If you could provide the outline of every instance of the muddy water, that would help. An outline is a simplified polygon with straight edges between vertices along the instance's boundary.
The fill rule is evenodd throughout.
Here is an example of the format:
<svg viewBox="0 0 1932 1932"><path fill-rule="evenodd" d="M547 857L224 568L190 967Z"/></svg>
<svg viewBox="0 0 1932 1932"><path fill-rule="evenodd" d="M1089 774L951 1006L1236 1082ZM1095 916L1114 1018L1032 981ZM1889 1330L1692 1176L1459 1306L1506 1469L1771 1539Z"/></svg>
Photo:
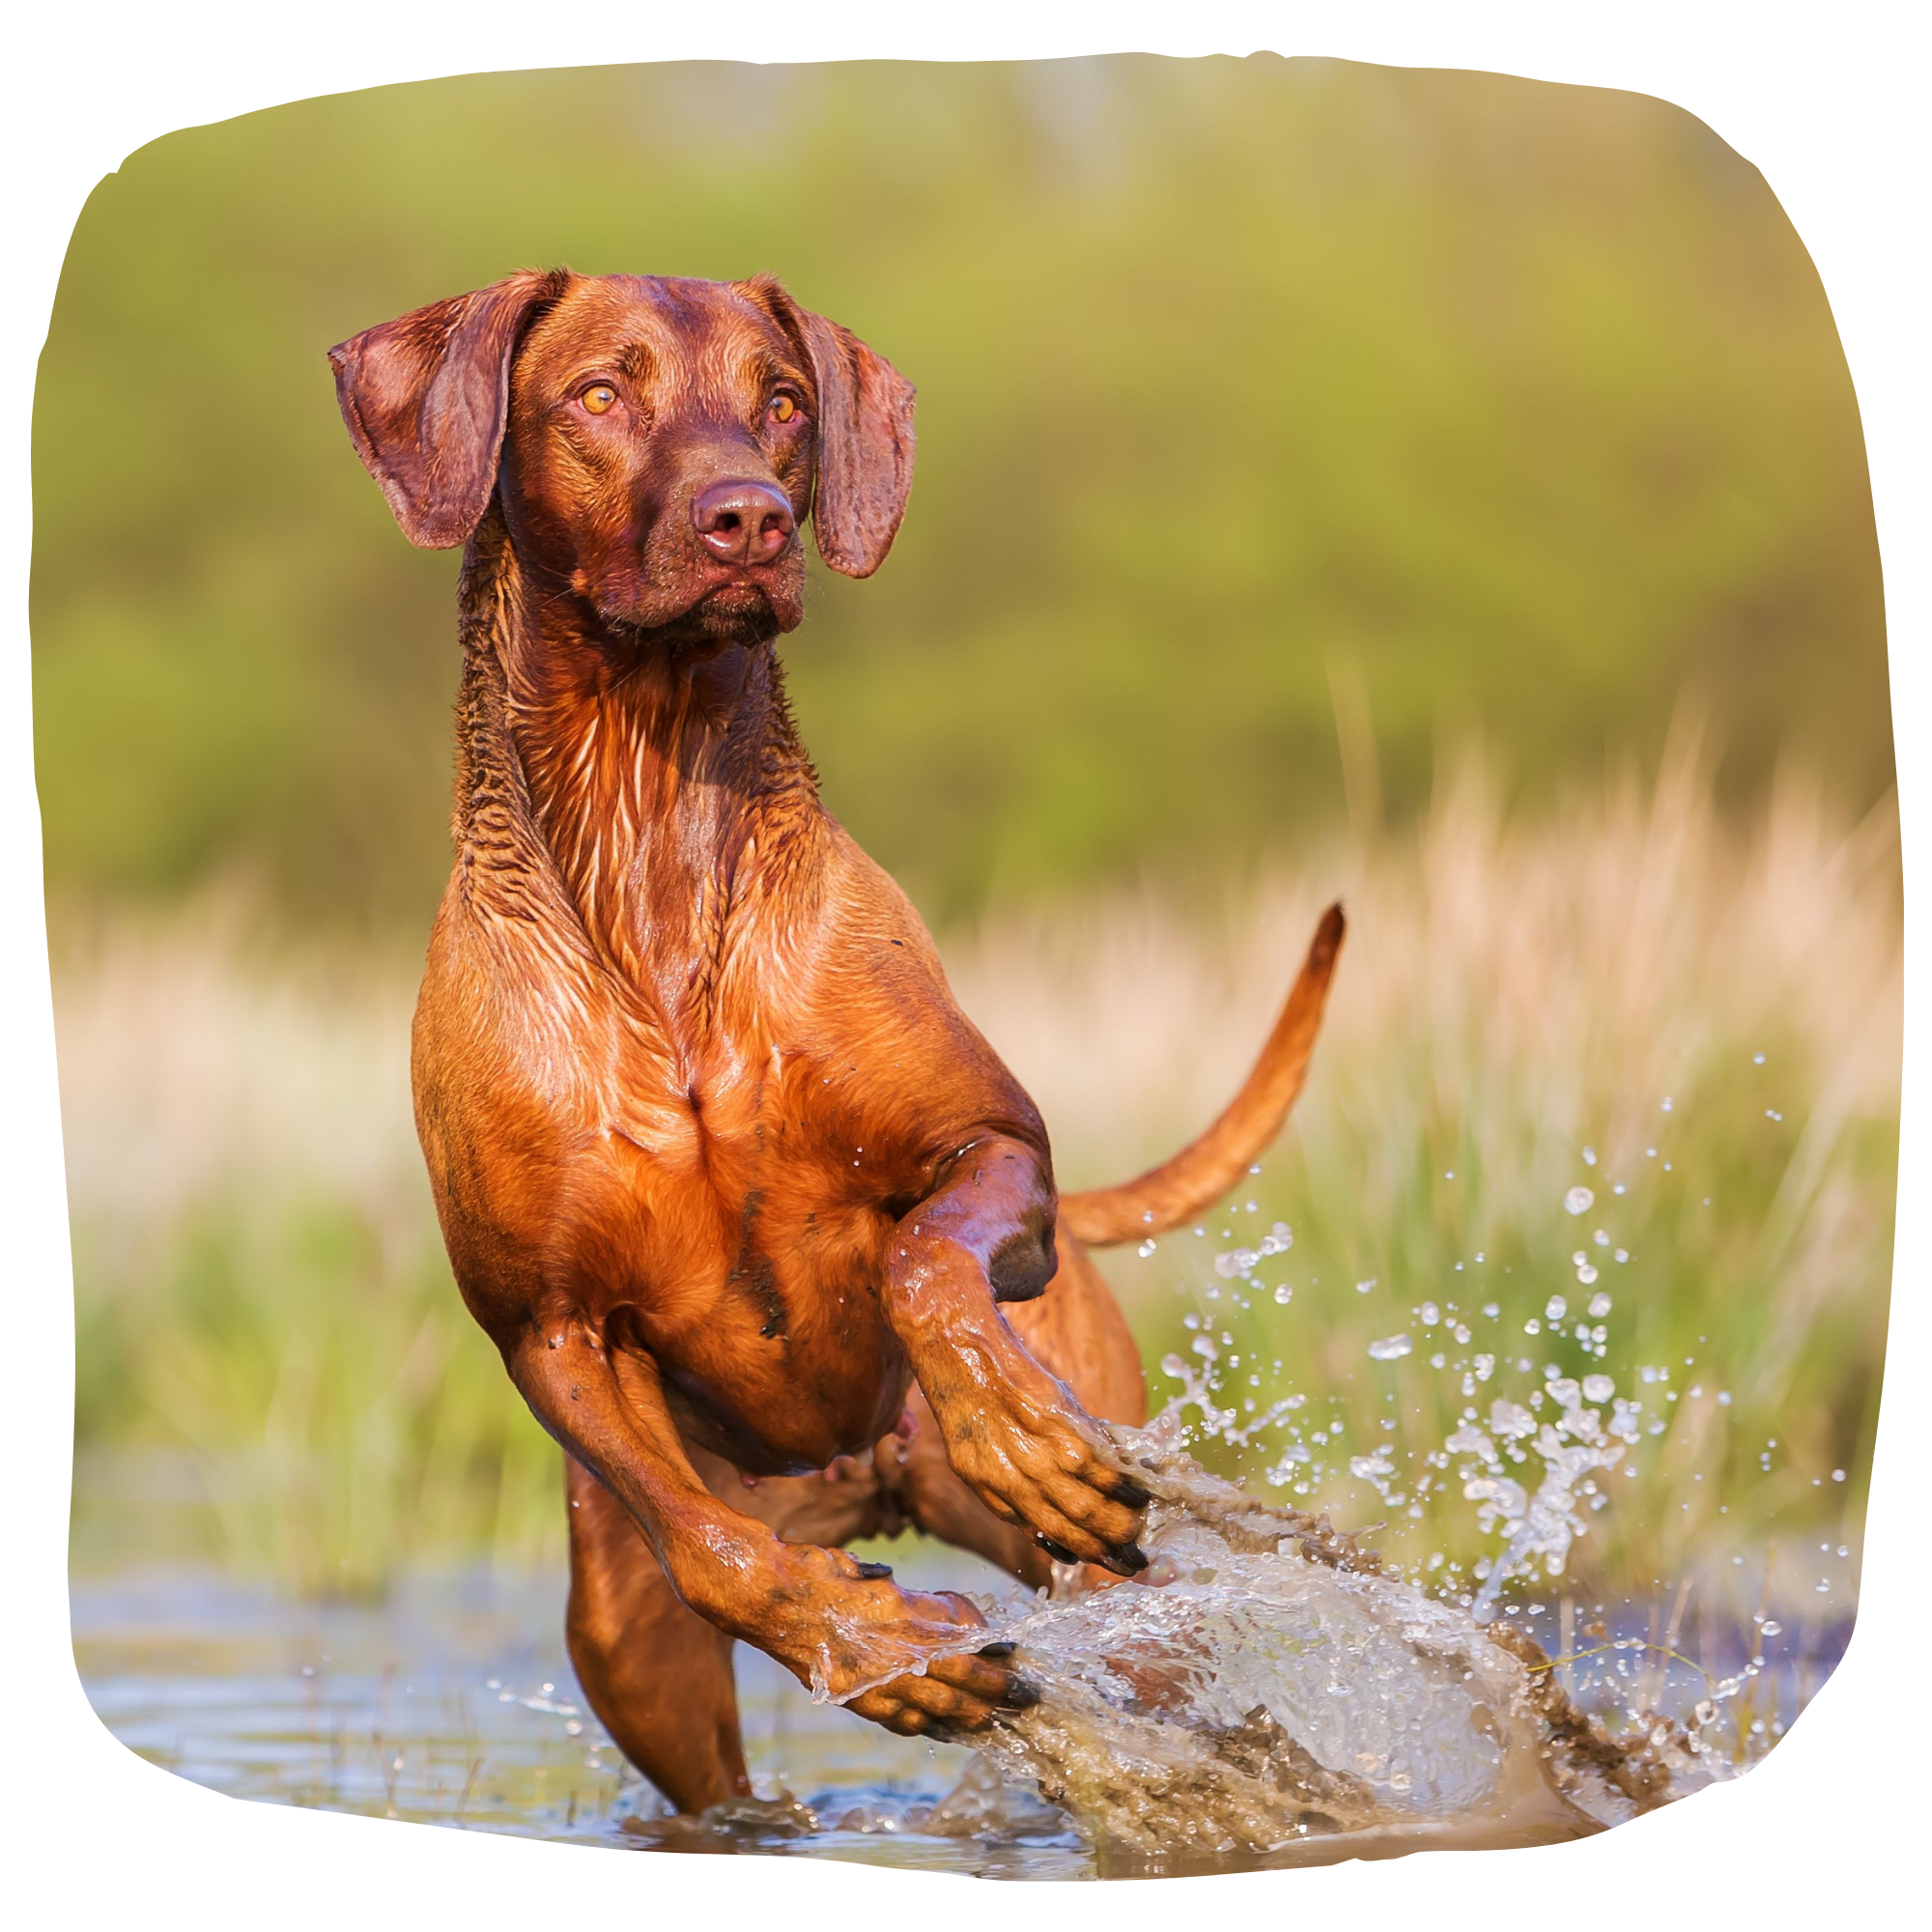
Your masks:
<svg viewBox="0 0 1932 1932"><path fill-rule="evenodd" d="M1208 1550L1170 1538L1158 1553L1177 1573L1162 1588L1007 1610L1031 1670L1054 1680L1054 1697L988 1755L893 1737L807 1693L761 1656L737 1653L749 1755L760 1800L700 1826L670 1819L583 1708L560 1648L561 1580L470 1574L415 1578L382 1606L302 1605L199 1571L75 1582L74 1650L91 1701L109 1730L143 1756L229 1795L622 1849L831 1857L1002 1878L1077 1878L1248 1869L1458 1844L1536 1842L1596 1828L1591 1793L1553 1789L1515 1741L1500 1693L1480 1713L1452 1659L1406 1664L1414 1650L1375 1584L1322 1567L1293 1604L1303 1636L1259 1644L1242 1597L1288 1589L1268 1553ZM1560 1669L1581 1704L1614 1712L1637 1701L1689 1719L1710 1685L1765 1655L1721 1747L1747 1761L1768 1746L1842 1650L1843 1624L1706 1634L1697 1667L1639 1649L1657 1606L1611 1605L1588 1661ZM995 1605L1004 1582L956 1552L902 1544L890 1552L907 1581L972 1588ZM1325 1687L1368 1671L1403 1689L1336 1717ZM1095 1726L1115 1725L1107 1747L1142 1753L1132 1780L1094 1778ZM1507 1613L1523 1630L1553 1634L1557 1605L1514 1604ZM1163 1803L1194 1825L1161 1842ZM1029 1775L1061 1791L1066 1810L1042 1801ZM1203 1674L1203 1647L1240 1666Z"/></svg>
<svg viewBox="0 0 1932 1932"><path fill-rule="evenodd" d="M994 1737L989 1754L1074 1815L1103 1861L1181 1856L1195 1863L1260 1854L1279 1862L1310 1862L1439 1845L1528 1845L1586 1835L1738 1773L1738 1761L1714 1744L1720 1708L1755 1676L1714 1687L1685 1720L1658 1712L1650 1724L1621 1736L1572 1699L1555 1679L1553 1662L1524 1630L1427 1596L1321 1518L1265 1503L1201 1468L1169 1435L1116 1429L1125 1459L1154 1495L1145 1545L1152 1561L1141 1586L1078 1590L995 1618L1042 1698Z"/></svg>

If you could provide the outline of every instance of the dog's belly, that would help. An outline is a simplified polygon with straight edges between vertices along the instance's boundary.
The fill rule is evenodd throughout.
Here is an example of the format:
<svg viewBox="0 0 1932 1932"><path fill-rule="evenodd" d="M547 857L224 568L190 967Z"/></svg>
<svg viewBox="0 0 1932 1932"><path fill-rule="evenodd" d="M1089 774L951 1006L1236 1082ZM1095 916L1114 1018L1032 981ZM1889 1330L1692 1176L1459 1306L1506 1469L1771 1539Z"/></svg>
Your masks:
<svg viewBox="0 0 1932 1932"><path fill-rule="evenodd" d="M895 1424L911 1382L904 1356L867 1295L856 1318L835 1324L824 1316L844 1314L793 1296L788 1303L796 1323L783 1338L768 1336L725 1307L703 1335L648 1343L650 1317L640 1309L637 1322L682 1433L691 1443L724 1457L747 1475L784 1475L822 1468L836 1457L867 1450Z"/></svg>
<svg viewBox="0 0 1932 1932"><path fill-rule="evenodd" d="M541 1308L580 1317L606 1336L623 1378L625 1354L649 1356L683 1435L752 1475L796 1474L870 1446L896 1422L910 1380L904 1354L884 1319L878 1293L891 1219L880 1205L817 1197L809 1166L734 1158L731 1147L695 1149L688 1136L656 1149L623 1133L542 1133L492 1134L492 1160L440 1157L431 1164L451 1256L467 1302L501 1347Z"/></svg>
<svg viewBox="0 0 1932 1932"><path fill-rule="evenodd" d="M613 1263L582 1280L586 1313L600 1318L618 1359L629 1349L648 1355L685 1436L750 1474L774 1475L821 1468L837 1455L860 1452L893 1428L910 1382L905 1357L883 1316L876 1289L884 1241L873 1214L817 1212L809 1231L769 1224L743 1201L720 1196L702 1215L688 1193L677 1200L675 1215L646 1215L628 1253L604 1251Z"/></svg>

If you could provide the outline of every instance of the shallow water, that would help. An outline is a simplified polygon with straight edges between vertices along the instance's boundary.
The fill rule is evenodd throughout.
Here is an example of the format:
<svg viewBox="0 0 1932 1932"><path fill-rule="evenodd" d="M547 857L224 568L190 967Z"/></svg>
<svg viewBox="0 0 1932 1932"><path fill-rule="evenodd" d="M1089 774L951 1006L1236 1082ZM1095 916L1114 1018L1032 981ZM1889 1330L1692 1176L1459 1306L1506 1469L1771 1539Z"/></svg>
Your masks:
<svg viewBox="0 0 1932 1932"><path fill-rule="evenodd" d="M202 1570L76 1581L72 1592L75 1654L91 1703L111 1732L149 1760L232 1796L620 1848L839 1858L998 1878L1062 1879L1240 1869L1383 1855L1435 1844L1532 1843L1588 1829L1536 1799L1529 1815L1476 1804L1477 1820L1445 1833L1426 1815L1468 1804L1463 1781L1493 1773L1499 1754L1433 1715L1434 1736L1461 1735L1462 1752L1380 1765L1382 1777L1410 1777L1409 1793L1374 1789L1376 1763L1294 1795L1314 1827L1267 1849L1261 1834L1221 1832L1153 1846L1095 1828L1092 1793L1078 1792L1087 1825L993 1776L989 1760L958 1747L899 1739L810 1696L770 1661L739 1647L738 1670L749 1758L761 1802L702 1828L672 1819L583 1709L561 1647L561 1578L508 1578L484 1572L414 1577L382 1605L300 1604ZM1768 1639L1738 1746L1746 1758L1767 1747L1843 1649L1845 1626L1790 1626ZM1687 1714L1708 1685L1696 1667L1588 1642L1597 1657L1564 1671L1583 1704L1628 1702L1631 1675L1652 1669L1645 1705ZM1063 1714L1078 1670L1086 1600L1053 1607L1037 1627L1031 1667L1056 1671ZM890 1552L906 1581L1001 1592L1005 1580L958 1552L904 1542ZM1280 1682L1249 1650L1241 1666L1255 1678L1208 1691L1207 1707L1241 1728L1232 1704ZM1749 1642L1736 1631L1704 1635L1703 1669L1715 1675L1742 1668ZM1222 1761L1268 1776L1280 1743L1261 1724ZM1131 1592L1139 1612L1172 1618L1206 1586ZM1642 1636L1653 1607L1635 1605L1609 1618L1609 1642ZM1339 1748L1358 1745L1347 1721L1332 1739L1311 1727L1307 1739L1334 1771ZM1460 1675L1437 1671L1431 1695L1458 1697ZM1553 1628L1556 1608L1530 1619L1516 1607L1525 1629ZM1017 1767L1027 1754L1016 1730L1005 1755ZM1348 1813L1368 1787L1369 1813Z"/></svg>
<svg viewBox="0 0 1932 1932"><path fill-rule="evenodd" d="M778 1665L740 1645L736 1664L748 1756L762 1804L702 1832L670 1817L651 1787L627 1765L584 1707L562 1649L562 1577L507 1577L485 1571L413 1577L382 1605L298 1603L206 1570L152 1571L140 1576L75 1580L71 1594L75 1656L91 1705L113 1735L148 1760L233 1797L611 1847L848 1858L994 1877L1092 1877L1094 1861L1067 1819L1038 1803L964 1804L935 1822L922 1816L953 1792L976 1760L962 1747L896 1738L834 1706L817 1704ZM934 1568L957 1584L993 1585L996 1574L950 1551Z"/></svg>

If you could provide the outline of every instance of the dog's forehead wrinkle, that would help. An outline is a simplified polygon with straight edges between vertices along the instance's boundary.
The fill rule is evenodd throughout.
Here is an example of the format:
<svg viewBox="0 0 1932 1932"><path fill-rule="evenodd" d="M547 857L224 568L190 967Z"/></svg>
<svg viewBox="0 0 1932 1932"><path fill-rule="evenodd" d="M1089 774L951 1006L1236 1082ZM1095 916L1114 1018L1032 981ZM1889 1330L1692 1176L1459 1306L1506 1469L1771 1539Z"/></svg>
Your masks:
<svg viewBox="0 0 1932 1932"><path fill-rule="evenodd" d="M766 309L731 285L681 278L612 276L579 280L533 328L521 361L525 385L564 384L604 365L637 383L655 407L673 397L683 400L685 413L705 413L738 424L778 379L804 380L793 347Z"/></svg>

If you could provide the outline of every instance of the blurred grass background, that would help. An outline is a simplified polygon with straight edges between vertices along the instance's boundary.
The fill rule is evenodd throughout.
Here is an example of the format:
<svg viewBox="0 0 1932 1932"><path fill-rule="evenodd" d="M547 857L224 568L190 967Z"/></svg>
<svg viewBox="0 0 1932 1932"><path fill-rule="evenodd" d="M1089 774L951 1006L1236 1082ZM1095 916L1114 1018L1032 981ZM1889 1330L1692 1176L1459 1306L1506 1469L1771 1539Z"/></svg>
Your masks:
<svg viewBox="0 0 1932 1932"><path fill-rule="evenodd" d="M1354 928L1314 1088L1251 1196L1295 1228L1293 1303L1246 1311L1250 1352L1355 1413L1355 1447L1399 1389L1406 1453L1426 1454L1442 1419L1420 1356L1373 1371L1363 1354L1477 1249L1509 1260L1524 1309L1558 1288L1579 1231L1559 1208L1584 1141L1653 1182L1617 1208L1636 1288L1615 1330L1625 1368L1706 1350L1735 1397L1721 1416L1687 1400L1584 1557L1614 1577L1856 1512L1884 1344L1896 1127L1898 895L1881 584L1856 403L1822 289L1767 185L1701 123L1656 99L1509 79L1259 57L986 66L662 67L478 76L315 100L165 137L99 185L76 229L41 369L35 422L35 700L80 1326L76 1561L174 1540L312 1589L378 1589L398 1565L459 1548L535 1562L557 1554L554 1460L449 1286L408 1122L405 1034L415 962L445 867L455 559L410 550L346 443L322 352L359 327L531 263L731 277L765 270L863 335L920 384L920 466L907 525L887 569L862 585L820 572L787 667L828 800L934 923L971 1009L1043 1101L1065 1180L1108 1179L1193 1132L1240 1075L1322 897L1348 890ZM1211 1285L1206 1236L1110 1264L1155 1362ZM1664 1093L1711 1212L1656 1176L1639 1122ZM1340 1459L1326 1496L1348 1520L1376 1507Z"/></svg>

